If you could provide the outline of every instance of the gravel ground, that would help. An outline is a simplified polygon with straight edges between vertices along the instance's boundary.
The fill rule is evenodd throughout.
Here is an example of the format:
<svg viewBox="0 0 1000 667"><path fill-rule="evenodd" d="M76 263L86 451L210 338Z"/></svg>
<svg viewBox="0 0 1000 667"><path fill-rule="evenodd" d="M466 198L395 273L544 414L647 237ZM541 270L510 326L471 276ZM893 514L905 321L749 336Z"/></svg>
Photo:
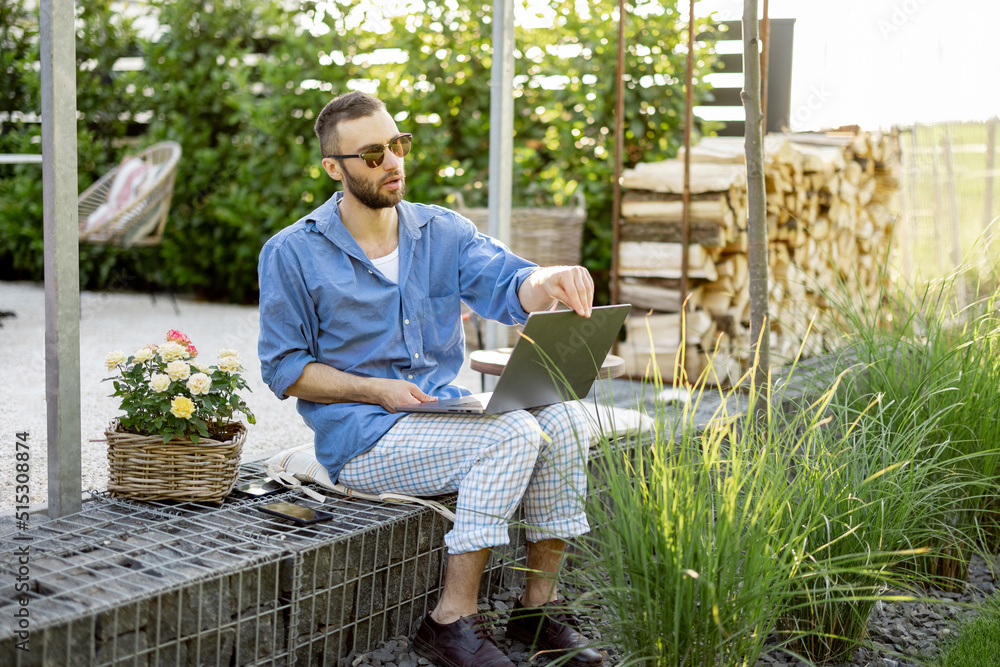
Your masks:
<svg viewBox="0 0 1000 667"><path fill-rule="evenodd" d="M102 380L109 375L102 362L107 353L118 348L128 354L149 342L162 342L168 329L178 329L189 335L207 363L215 363L218 350L231 347L240 353L246 370L244 375L253 391L244 396L258 420L250 427L243 453L243 461L259 460L285 448L311 441L313 436L295 410L294 400L279 401L262 382L256 348L259 325L257 307L200 302L177 297L178 314L168 296L119 292L82 292L80 302L81 443L82 489L104 490L107 484L107 466L104 430L118 412L116 400L109 397L114 388ZM28 431L31 457L31 509L43 509L47 499L47 428L44 349L45 332L45 298L43 285L23 282L0 282L0 311L14 311L16 316L0 320L0 367L8 379L0 385L0 515L14 510L15 466L14 453L16 433ZM478 388L479 375L465 367L457 382Z"/></svg>
<svg viewBox="0 0 1000 667"><path fill-rule="evenodd" d="M826 667L919 667L938 654L940 642L947 640L954 632L955 621L974 612L966 605L981 602L986 596L996 594L996 561L992 569L982 558L975 557L971 563L966 589L960 593L932 591L923 596L933 601L911 602L878 602L870 618L865 646L856 649L851 661ZM479 610L495 615L497 623L494 629L494 637L500 647L518 667L547 664L548 660L541 657L532 658L527 648L519 642L506 640L503 628L504 622L520 591L511 589L501 591L488 598L480 599ZM407 637L395 637L371 652L350 656L341 662L342 667L412 667L433 663L411 651ZM805 667L809 665L778 650L774 650L760 657L754 667ZM615 665L619 655L611 645L603 645L602 649L606 656L605 665ZM600 631L591 627L586 634L598 643L610 638L601 637Z"/></svg>

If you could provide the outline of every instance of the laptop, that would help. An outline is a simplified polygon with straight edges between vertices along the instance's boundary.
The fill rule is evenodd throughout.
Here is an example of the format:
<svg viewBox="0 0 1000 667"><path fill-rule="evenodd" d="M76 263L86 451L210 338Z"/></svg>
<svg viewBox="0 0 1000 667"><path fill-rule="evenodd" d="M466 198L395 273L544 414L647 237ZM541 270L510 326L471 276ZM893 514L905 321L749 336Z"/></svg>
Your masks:
<svg viewBox="0 0 1000 667"><path fill-rule="evenodd" d="M396 408L401 412L449 414L493 414L548 405L584 397L588 394L610 349L616 340L631 306L627 305L593 307L591 318L585 318L569 310L531 313L492 392Z"/></svg>

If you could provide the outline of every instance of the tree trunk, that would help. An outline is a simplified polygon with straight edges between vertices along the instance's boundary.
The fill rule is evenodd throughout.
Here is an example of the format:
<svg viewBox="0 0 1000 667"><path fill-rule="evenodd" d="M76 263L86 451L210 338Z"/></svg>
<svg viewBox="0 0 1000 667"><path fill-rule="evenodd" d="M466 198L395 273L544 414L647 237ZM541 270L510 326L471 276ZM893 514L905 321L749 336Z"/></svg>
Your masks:
<svg viewBox="0 0 1000 667"><path fill-rule="evenodd" d="M741 96L746 113L745 146L747 172L749 285L752 350L751 360L754 370L754 382L756 391L751 394L754 398L749 408L751 414L758 418L766 408L769 369L768 264L767 228L766 212L761 95L760 46L757 0L745 0L742 23L744 44L744 86Z"/></svg>

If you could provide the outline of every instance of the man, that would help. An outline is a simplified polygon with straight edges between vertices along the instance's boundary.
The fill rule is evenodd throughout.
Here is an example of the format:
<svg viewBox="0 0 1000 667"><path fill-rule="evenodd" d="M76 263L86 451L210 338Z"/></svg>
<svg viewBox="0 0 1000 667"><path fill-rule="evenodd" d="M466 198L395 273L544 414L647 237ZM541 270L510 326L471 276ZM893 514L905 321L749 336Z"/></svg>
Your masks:
<svg viewBox="0 0 1000 667"><path fill-rule="evenodd" d="M493 642L477 613L477 593L490 548L509 543L508 518L523 504L529 550L525 591L508 624L507 635L540 649L573 654L571 665L601 666L602 658L575 629L572 617L556 613L556 579L566 540L590 530L582 507L590 429L584 414L570 403L491 416L400 414L396 408L469 393L452 384L465 358L459 306L463 300L481 315L509 324L525 322L528 312L546 310L559 300L583 316L591 315L593 280L583 267L538 267L510 253L503 245L478 233L471 222L444 208L406 202L404 161L412 141L409 134L401 134L380 99L355 91L330 101L315 123L327 174L345 187L312 213L274 236L260 255L260 352L263 378L279 398L298 397L297 409L315 433L316 456L335 480L359 491L433 495L457 491L456 522L445 538L449 556L441 598L413 637L414 650L440 665L512 666Z"/></svg>

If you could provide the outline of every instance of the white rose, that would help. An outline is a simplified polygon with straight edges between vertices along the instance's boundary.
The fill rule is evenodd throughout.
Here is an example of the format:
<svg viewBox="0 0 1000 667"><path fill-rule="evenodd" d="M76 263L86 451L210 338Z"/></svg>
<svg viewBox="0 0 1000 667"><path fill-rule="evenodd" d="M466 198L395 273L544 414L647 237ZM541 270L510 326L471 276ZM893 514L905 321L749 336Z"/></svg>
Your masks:
<svg viewBox="0 0 1000 667"><path fill-rule="evenodd" d="M133 358L135 363L143 363L153 358L154 351L148 347L144 347L139 349L134 353Z"/></svg>
<svg viewBox="0 0 1000 667"><path fill-rule="evenodd" d="M188 355L187 349L178 343L171 341L169 341L160 345L157 351L161 359L165 362L169 362L181 359Z"/></svg>
<svg viewBox="0 0 1000 667"><path fill-rule="evenodd" d="M211 387L212 383L211 379L204 373L196 373L189 378L187 382L187 387L192 395L204 395L208 393Z"/></svg>
<svg viewBox="0 0 1000 667"><path fill-rule="evenodd" d="M224 357L234 356L238 357L239 353L235 349L231 349L227 348L228 349L223 349L217 354L220 359Z"/></svg>
<svg viewBox="0 0 1000 667"><path fill-rule="evenodd" d="M113 370L120 364L125 363L126 358L123 352L118 350L109 353L105 359L105 364L108 370Z"/></svg>
<svg viewBox="0 0 1000 667"><path fill-rule="evenodd" d="M166 369L167 375L174 381L187 379L190 374L190 368L187 362L180 360L175 360L167 364Z"/></svg>
<svg viewBox="0 0 1000 667"><path fill-rule="evenodd" d="M242 369L241 358L237 355L228 355L220 358L219 369L229 374L239 373Z"/></svg>
<svg viewBox="0 0 1000 667"><path fill-rule="evenodd" d="M190 362L198 371L202 373L206 373L206 374L211 372L210 367L208 364L201 362Z"/></svg>
<svg viewBox="0 0 1000 667"><path fill-rule="evenodd" d="M152 374L149 384L150 388L155 392L161 393L166 391L169 388L171 381L168 375L160 373Z"/></svg>

